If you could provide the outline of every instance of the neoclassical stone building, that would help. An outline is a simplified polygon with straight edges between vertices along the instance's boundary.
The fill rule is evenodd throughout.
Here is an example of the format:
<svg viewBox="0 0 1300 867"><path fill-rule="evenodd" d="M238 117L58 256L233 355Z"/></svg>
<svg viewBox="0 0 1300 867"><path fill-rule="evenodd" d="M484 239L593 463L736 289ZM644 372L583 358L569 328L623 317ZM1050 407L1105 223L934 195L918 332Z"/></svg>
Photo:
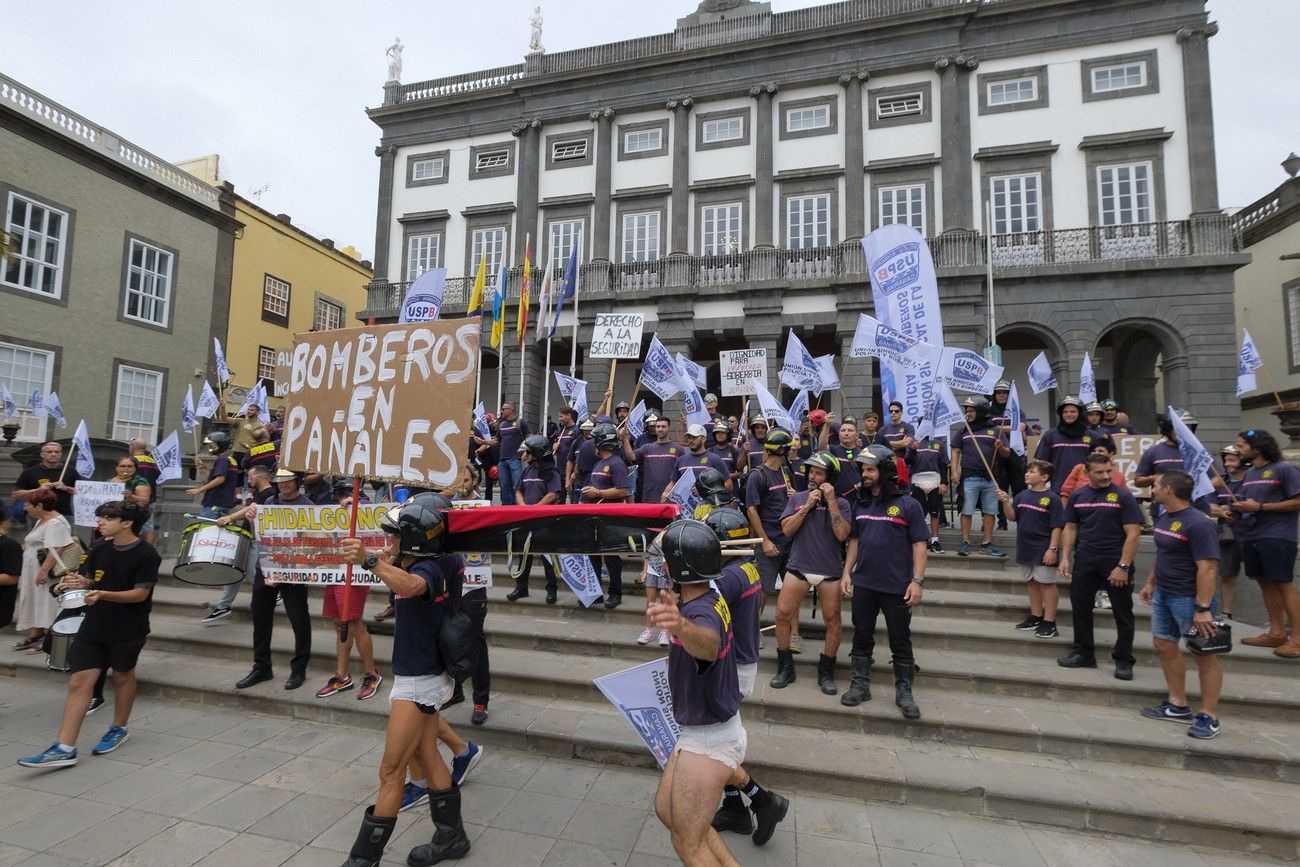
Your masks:
<svg viewBox="0 0 1300 867"><path fill-rule="evenodd" d="M564 261L576 242L581 260L579 367L595 398L607 383L606 363L582 364L582 343L595 313L614 309L644 312L664 343L708 366L715 387L719 349L767 347L772 384L790 326L815 354L836 353L845 388L830 401L859 413L879 399L872 365L846 358L858 312L873 309L859 240L876 225L907 221L932 241L948 342L980 349L989 342L988 267L991 256L996 339L1015 378L1038 351L1047 350L1063 388L1074 389L1084 352L1093 354L1101 394L1116 396L1140 426L1150 426L1165 401L1194 409L1213 442L1235 429L1233 271L1245 263L1217 197L1207 42L1217 31L1200 0L850 0L774 15L766 2L704 3L669 33L559 53L531 53L519 64L417 83L388 82L382 105L368 112L381 131L375 276L364 317L395 318L405 286L427 267L449 268L446 316L461 310L478 259L509 266L514 294L527 237L535 262ZM540 413L542 344L529 349L525 415ZM512 343L505 356L507 396L519 394L519 359ZM616 394L629 396L637 366L620 364ZM1049 418L1052 393L1030 401L1029 415ZM567 366L570 330L562 328L553 356Z"/></svg>

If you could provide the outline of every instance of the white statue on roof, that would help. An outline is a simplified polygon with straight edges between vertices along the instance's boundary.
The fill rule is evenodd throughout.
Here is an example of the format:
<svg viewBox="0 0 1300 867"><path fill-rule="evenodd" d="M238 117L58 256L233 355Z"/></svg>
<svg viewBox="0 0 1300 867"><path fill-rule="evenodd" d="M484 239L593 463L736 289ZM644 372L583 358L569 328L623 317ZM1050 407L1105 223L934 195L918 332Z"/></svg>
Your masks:
<svg viewBox="0 0 1300 867"><path fill-rule="evenodd" d="M395 37L395 43L386 49L386 55L388 63L388 82L400 82L402 69L402 52L404 47L401 43L399 37Z"/></svg>
<svg viewBox="0 0 1300 867"><path fill-rule="evenodd" d="M542 31L543 19L540 6L535 6L530 20L531 30L529 45L529 51L533 53L544 52L544 47L542 43Z"/></svg>

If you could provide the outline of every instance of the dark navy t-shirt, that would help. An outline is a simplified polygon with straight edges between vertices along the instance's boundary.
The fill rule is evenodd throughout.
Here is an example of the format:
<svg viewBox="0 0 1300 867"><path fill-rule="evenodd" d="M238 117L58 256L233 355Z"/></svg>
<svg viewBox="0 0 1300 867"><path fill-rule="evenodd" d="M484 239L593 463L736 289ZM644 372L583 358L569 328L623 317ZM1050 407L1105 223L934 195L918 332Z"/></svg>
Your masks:
<svg viewBox="0 0 1300 867"><path fill-rule="evenodd" d="M636 462L641 467L639 481L640 489L639 502L655 504L660 502L665 490L674 479L677 459L687 450L675 443L669 441L660 443L656 441L638 448L635 452Z"/></svg>
<svg viewBox="0 0 1300 867"><path fill-rule="evenodd" d="M729 477L735 472L735 468L738 457L738 451L735 446L730 443L719 444L715 443L708 448L709 452L715 455L723 462L726 467L726 471L724 475Z"/></svg>
<svg viewBox="0 0 1300 867"><path fill-rule="evenodd" d="M599 489L621 488L625 490L628 486L628 476L626 464L620 456L613 454L606 457L598 457L592 468L587 484ZM613 500L583 496L581 501L585 503L602 502L617 502Z"/></svg>
<svg viewBox="0 0 1300 867"><path fill-rule="evenodd" d="M1154 526L1154 538L1156 549L1155 575L1157 587L1163 592L1178 596L1195 596L1196 590L1197 560L1218 560L1220 553L1217 528L1214 521L1200 511L1189 507L1173 513L1166 512L1157 519Z"/></svg>
<svg viewBox="0 0 1300 867"><path fill-rule="evenodd" d="M1300 494L1300 469L1288 463L1276 462L1260 467L1252 466L1246 473L1241 485L1239 496L1243 499L1252 499L1261 503L1278 502L1290 499ZM1297 541L1297 523L1299 512L1240 512L1237 526L1241 528L1238 534L1239 538L1251 540L1262 538L1280 539L1293 542Z"/></svg>
<svg viewBox="0 0 1300 867"><path fill-rule="evenodd" d="M840 460L840 470L836 478L835 487L838 496L847 496L861 486L861 476L860 467L854 460L860 450L856 448L847 448L837 443L829 446L828 450Z"/></svg>
<svg viewBox="0 0 1300 867"><path fill-rule="evenodd" d="M759 465L748 476L745 494L746 507L757 509L761 525L773 544L781 545L785 538L781 528L780 520L790 495L789 490L792 480L788 465L783 465L780 470L775 470Z"/></svg>
<svg viewBox="0 0 1300 867"><path fill-rule="evenodd" d="M985 460L991 467L996 456L998 433L994 427L972 428L972 434L963 426L950 436L950 446L961 451L961 473L963 477L973 477L988 478L988 473L985 467Z"/></svg>
<svg viewBox="0 0 1300 867"><path fill-rule="evenodd" d="M562 487L559 474L553 464L548 463L544 464L531 463L523 469L520 480L519 492L522 496L525 505L536 505L549 493L558 493Z"/></svg>
<svg viewBox="0 0 1300 867"><path fill-rule="evenodd" d="M211 507L230 510L235 504L237 483L239 473L237 465L234 460L229 454L224 453L215 457L209 474L208 481L220 478L222 482L219 486L204 492L201 505L205 507Z"/></svg>
<svg viewBox="0 0 1300 867"><path fill-rule="evenodd" d="M1143 525L1143 515L1131 492L1112 483L1101 489L1086 485L1074 491L1065 507L1065 522L1078 524L1077 553L1093 556L1119 558L1126 538L1125 526L1130 524Z"/></svg>
<svg viewBox="0 0 1300 867"><path fill-rule="evenodd" d="M555 465L562 474L570 458L572 449L579 432L577 425L561 430L556 438L554 447Z"/></svg>
<svg viewBox="0 0 1300 867"><path fill-rule="evenodd" d="M734 646L737 666L758 662L759 656L759 615L762 590L759 572L751 557L740 562L729 562L713 584L727 603L733 619L732 626Z"/></svg>
<svg viewBox="0 0 1300 867"><path fill-rule="evenodd" d="M587 436L577 447L576 453L572 459L575 466L573 481L573 487L578 490L587 485L590 473L597 459L593 440Z"/></svg>
<svg viewBox="0 0 1300 867"><path fill-rule="evenodd" d="M445 555L438 558L427 558L416 561L406 571L423 579L427 586L421 595L408 597L397 595L394 600L395 620L392 666L393 674L399 676L440 675L446 670L436 640L443 617L453 602L456 572L463 568L463 563L457 555Z"/></svg>
<svg viewBox="0 0 1300 867"><path fill-rule="evenodd" d="M912 475L923 472L939 472L944 483L948 481L948 471L950 464L949 454L943 443L927 437L916 449L916 456L912 468Z"/></svg>
<svg viewBox="0 0 1300 867"><path fill-rule="evenodd" d="M1054 428L1045 432L1040 440L1035 453L1036 459L1049 461L1053 466L1051 485L1053 491L1059 493L1062 486L1076 466L1083 464L1091 450L1094 442L1098 437L1098 432L1090 430L1078 437L1070 437Z"/></svg>
<svg viewBox="0 0 1300 867"><path fill-rule="evenodd" d="M896 425L891 423L884 425L881 429L880 434L888 446L895 451L900 452L894 447L905 438L912 438L915 442L915 428L910 424L904 421Z"/></svg>
<svg viewBox="0 0 1300 867"><path fill-rule="evenodd" d="M805 516L799 529L792 538L788 568L805 574L826 575L836 578L841 576L844 563L844 544L835 538L830 526L830 509L824 500ZM790 517L805 506L810 496L810 491L798 491L789 499L783 512L782 518ZM842 497L836 497L842 519L849 523L852 519L852 510L848 500Z"/></svg>
<svg viewBox="0 0 1300 867"><path fill-rule="evenodd" d="M1141 455L1135 472L1135 476L1148 476L1157 475L1168 470L1184 470L1184 464L1183 459L1177 445L1162 441L1151 446Z"/></svg>
<svg viewBox="0 0 1300 867"><path fill-rule="evenodd" d="M1017 527L1016 562L1023 565L1041 565L1048 548L1053 530L1065 527L1064 510L1059 497L1049 489L1041 492L1026 490L1017 495L1014 500Z"/></svg>
<svg viewBox="0 0 1300 867"><path fill-rule="evenodd" d="M531 430L527 422L517 418L512 420L498 419L498 435L500 455L502 460L509 459L518 459L518 452L523 439L530 435Z"/></svg>
<svg viewBox="0 0 1300 867"><path fill-rule="evenodd" d="M671 639L667 665L669 685L674 707L674 717L680 726L711 725L728 721L738 712L741 700L733 642L732 615L727 603L716 590L711 590L688 602L677 604L682 618L701 628L714 632L719 638L718 656L712 661L699 660L689 654L676 636Z"/></svg>
<svg viewBox="0 0 1300 867"><path fill-rule="evenodd" d="M926 513L912 496L897 494L890 497L874 498L856 503L853 510L852 532L858 543L856 561L851 568L851 580L854 587L863 587L884 593L901 595L915 576L912 545L930 539Z"/></svg>
<svg viewBox="0 0 1300 867"><path fill-rule="evenodd" d="M688 468L711 468L722 474L725 479L729 476L727 465L721 457L714 453L706 450L698 454L693 453L688 450L679 456L674 466L673 480L677 482Z"/></svg>

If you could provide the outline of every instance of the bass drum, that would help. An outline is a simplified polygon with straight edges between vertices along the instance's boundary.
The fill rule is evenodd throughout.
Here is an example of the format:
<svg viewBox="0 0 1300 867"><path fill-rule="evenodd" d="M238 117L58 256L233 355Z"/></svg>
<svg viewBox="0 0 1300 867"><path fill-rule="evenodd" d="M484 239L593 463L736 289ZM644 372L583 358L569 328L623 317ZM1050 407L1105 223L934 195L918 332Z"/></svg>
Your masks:
<svg viewBox="0 0 1300 867"><path fill-rule="evenodd" d="M210 522L196 522L187 526L183 531L180 553L172 575L188 583L205 586L224 586L239 583L244 579L254 544L252 533L242 527L228 526L223 527Z"/></svg>
<svg viewBox="0 0 1300 867"><path fill-rule="evenodd" d="M84 615L77 615L56 621L50 628L50 650L47 660L47 669L64 672L70 671L69 654L72 642L84 622Z"/></svg>

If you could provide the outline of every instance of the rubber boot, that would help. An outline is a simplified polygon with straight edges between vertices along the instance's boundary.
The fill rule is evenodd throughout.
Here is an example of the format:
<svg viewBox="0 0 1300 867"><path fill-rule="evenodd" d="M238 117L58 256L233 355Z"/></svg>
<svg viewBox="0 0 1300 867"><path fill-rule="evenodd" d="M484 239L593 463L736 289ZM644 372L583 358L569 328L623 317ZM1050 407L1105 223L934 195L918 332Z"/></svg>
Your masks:
<svg viewBox="0 0 1300 867"><path fill-rule="evenodd" d="M755 814L756 826L751 839L755 846L762 846L770 840L778 823L786 817L789 807L789 800L782 796L773 792L767 791L761 793L761 798L751 801L750 810Z"/></svg>
<svg viewBox="0 0 1300 867"><path fill-rule="evenodd" d="M894 662L893 666L895 675L896 705L900 708L904 718L911 720L919 719L921 715L912 693L912 685L916 669L914 664Z"/></svg>
<svg viewBox="0 0 1300 867"><path fill-rule="evenodd" d="M721 832L728 831L745 835L750 835L753 831L753 823L749 812L738 792L733 796L724 796L722 805L716 812L711 824L714 830Z"/></svg>
<svg viewBox="0 0 1300 867"><path fill-rule="evenodd" d="M776 675L770 680L769 684L772 688L781 689L786 687L797 680L792 653L789 649L783 649L777 648L778 668Z"/></svg>
<svg viewBox="0 0 1300 867"><path fill-rule="evenodd" d="M838 688L834 680L835 658L821 654L819 658L817 674L819 688L826 695L834 695L838 693Z"/></svg>
<svg viewBox="0 0 1300 867"><path fill-rule="evenodd" d="M360 830L350 852L350 856L342 867L377 867L380 863L386 844L395 830L396 817L386 818L373 816L374 806L372 805L366 809Z"/></svg>
<svg viewBox="0 0 1300 867"><path fill-rule="evenodd" d="M431 842L412 849L408 856L407 862L410 867L428 867L443 861L463 858L470 851L470 842L467 837L461 819L461 796L458 788L454 787L446 790L430 793L429 804L435 832Z"/></svg>
<svg viewBox="0 0 1300 867"><path fill-rule="evenodd" d="M855 655L851 655L852 675L849 687L841 697L841 704L847 706L856 706L863 702L871 700L870 683L873 658Z"/></svg>

